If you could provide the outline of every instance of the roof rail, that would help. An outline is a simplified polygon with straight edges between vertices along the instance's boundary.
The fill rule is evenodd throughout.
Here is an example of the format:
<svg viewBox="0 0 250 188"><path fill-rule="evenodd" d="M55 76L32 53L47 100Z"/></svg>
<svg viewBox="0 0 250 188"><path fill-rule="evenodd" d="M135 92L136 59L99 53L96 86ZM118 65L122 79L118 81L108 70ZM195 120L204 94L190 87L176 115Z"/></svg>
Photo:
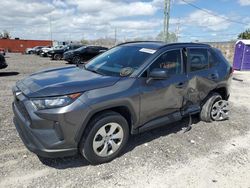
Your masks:
<svg viewBox="0 0 250 188"><path fill-rule="evenodd" d="M178 42L174 43L168 43L160 47L161 48L163 48L167 46L182 45L186 46L184 45L190 45L205 46L211 46L208 44L201 43L187 42Z"/></svg>
<svg viewBox="0 0 250 188"><path fill-rule="evenodd" d="M162 43L166 43L163 41L146 41L140 40L142 41L137 40L139 41L130 41L117 44L117 46L127 44L133 43L144 42L153 42Z"/></svg>

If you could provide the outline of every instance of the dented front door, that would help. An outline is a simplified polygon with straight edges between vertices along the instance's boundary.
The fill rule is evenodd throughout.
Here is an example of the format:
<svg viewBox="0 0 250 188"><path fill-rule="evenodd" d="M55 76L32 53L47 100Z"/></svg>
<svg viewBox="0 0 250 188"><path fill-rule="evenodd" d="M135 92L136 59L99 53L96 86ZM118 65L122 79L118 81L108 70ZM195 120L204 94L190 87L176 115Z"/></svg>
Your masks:
<svg viewBox="0 0 250 188"><path fill-rule="evenodd" d="M183 96L185 95L186 89L188 82L187 76L185 73L181 55L181 49L176 50L171 50L166 52L159 56L159 58L149 67L149 71L155 68L163 68L168 69L169 77L165 79L159 80L151 80L148 84L147 81L148 78L140 78L140 124L146 123L154 119L179 111L183 104Z"/></svg>

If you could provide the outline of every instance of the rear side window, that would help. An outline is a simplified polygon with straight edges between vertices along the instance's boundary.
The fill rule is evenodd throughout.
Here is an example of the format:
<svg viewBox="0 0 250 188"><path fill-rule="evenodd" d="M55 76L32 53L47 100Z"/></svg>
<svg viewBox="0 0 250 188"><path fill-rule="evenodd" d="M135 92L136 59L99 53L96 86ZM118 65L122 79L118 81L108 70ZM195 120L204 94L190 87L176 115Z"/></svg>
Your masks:
<svg viewBox="0 0 250 188"><path fill-rule="evenodd" d="M81 47L82 46L72 46L72 49L77 49Z"/></svg>
<svg viewBox="0 0 250 188"><path fill-rule="evenodd" d="M208 49L208 53L209 67L211 67L216 66L219 62L219 60L213 51L209 50Z"/></svg>
<svg viewBox="0 0 250 188"><path fill-rule="evenodd" d="M198 71L201 70L208 69L209 65L208 60L208 54L207 49L200 49L197 48L193 49L189 49L189 58L190 72Z"/></svg>
<svg viewBox="0 0 250 188"><path fill-rule="evenodd" d="M91 46L89 47L88 47L87 51L89 52L87 53L92 53L96 54L99 53L100 49L100 47Z"/></svg>

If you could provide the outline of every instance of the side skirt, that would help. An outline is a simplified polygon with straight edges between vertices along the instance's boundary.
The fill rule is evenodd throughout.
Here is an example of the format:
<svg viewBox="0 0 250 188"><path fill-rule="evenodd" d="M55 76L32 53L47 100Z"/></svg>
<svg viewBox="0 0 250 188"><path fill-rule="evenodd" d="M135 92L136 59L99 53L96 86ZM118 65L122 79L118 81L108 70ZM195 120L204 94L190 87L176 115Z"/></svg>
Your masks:
<svg viewBox="0 0 250 188"><path fill-rule="evenodd" d="M149 130L157 128L171 123L178 121L182 119L182 116L180 112L176 112L171 114L170 114L166 116L165 116L152 120L138 128L138 133L144 132Z"/></svg>
<svg viewBox="0 0 250 188"><path fill-rule="evenodd" d="M157 118L148 122L141 126L137 129L136 130L132 130L132 134L137 134L143 132L160 127L164 126L171 123L181 120L184 117L195 114L199 113L201 109L200 110L200 106L196 105L190 105L187 109L176 112L173 113L159 118Z"/></svg>

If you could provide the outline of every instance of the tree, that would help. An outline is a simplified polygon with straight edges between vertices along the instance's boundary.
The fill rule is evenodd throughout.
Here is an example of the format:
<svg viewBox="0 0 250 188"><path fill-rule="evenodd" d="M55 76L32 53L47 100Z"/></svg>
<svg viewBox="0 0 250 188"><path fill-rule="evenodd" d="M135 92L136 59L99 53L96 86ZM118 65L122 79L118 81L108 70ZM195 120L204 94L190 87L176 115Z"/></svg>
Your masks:
<svg viewBox="0 0 250 188"><path fill-rule="evenodd" d="M0 34L0 38L3 39L10 39L11 38L10 34L7 30L3 30L2 34L1 32Z"/></svg>
<svg viewBox="0 0 250 188"><path fill-rule="evenodd" d="M85 39L82 39L81 42L81 44L86 45L90 44L89 43L89 41Z"/></svg>
<svg viewBox="0 0 250 188"><path fill-rule="evenodd" d="M169 33L168 39L168 43L177 42L178 40L178 39L175 33ZM164 35L163 31L162 31L157 35L156 40L164 41L165 38Z"/></svg>
<svg viewBox="0 0 250 188"><path fill-rule="evenodd" d="M250 39L250 29L248 29L238 35L238 39Z"/></svg>

